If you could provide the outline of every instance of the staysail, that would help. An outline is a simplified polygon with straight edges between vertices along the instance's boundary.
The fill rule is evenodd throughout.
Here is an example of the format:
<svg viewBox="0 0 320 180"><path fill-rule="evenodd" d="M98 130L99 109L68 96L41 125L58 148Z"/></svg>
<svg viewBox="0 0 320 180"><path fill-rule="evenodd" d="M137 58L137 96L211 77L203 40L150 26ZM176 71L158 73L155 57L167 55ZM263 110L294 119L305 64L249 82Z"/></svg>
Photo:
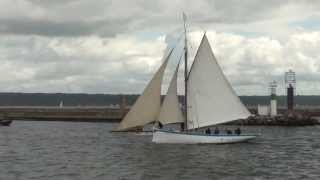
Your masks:
<svg viewBox="0 0 320 180"><path fill-rule="evenodd" d="M236 95L228 81L224 75L212 51L206 35L204 35L200 44L188 77L188 95L187 93L188 101L188 129L192 129L209 126L243 118L247 118L250 114L237 95Z"/></svg>
<svg viewBox="0 0 320 180"><path fill-rule="evenodd" d="M181 123L184 122L184 118L179 104L179 101L177 93L177 81L179 65L180 63L177 66L177 67L170 83L167 93L161 107L160 113L158 119L158 121L162 123L163 124L177 123Z"/></svg>
<svg viewBox="0 0 320 180"><path fill-rule="evenodd" d="M166 68L169 58L172 52L172 49L169 54L166 57L163 63L158 70L152 79L146 87L144 91L140 97L139 95L139 97L121 122L116 131L125 131L141 127L151 122L156 121L157 118L159 114L160 109L161 97L161 85L163 77L164 72Z"/></svg>

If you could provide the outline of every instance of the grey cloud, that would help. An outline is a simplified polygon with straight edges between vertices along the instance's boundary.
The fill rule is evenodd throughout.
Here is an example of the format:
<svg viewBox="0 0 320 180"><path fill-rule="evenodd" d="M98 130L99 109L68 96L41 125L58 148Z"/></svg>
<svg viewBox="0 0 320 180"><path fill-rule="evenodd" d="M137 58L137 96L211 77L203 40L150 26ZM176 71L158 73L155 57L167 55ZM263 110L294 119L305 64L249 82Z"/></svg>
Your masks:
<svg viewBox="0 0 320 180"><path fill-rule="evenodd" d="M108 21L96 21L92 22L76 21L58 22L54 21L42 20L36 20L26 19L22 20L10 19L0 19L0 34L26 35L36 35L54 37L69 37L88 36L96 34L96 35L107 36L114 36L119 33L123 32L127 30L126 21L114 21L116 22Z"/></svg>
<svg viewBox="0 0 320 180"><path fill-rule="evenodd" d="M249 0L215 1L208 0L196 1L173 1L169 0L149 1L114 1L110 0L102 1L52 0L28 0L32 4L25 10L33 16L25 16L21 14L9 17L0 17L0 60L1 64L0 71L0 91L53 92L65 91L70 92L105 93L140 93L150 79L155 69L147 69L148 65L144 64L133 66L139 59L144 58L154 62L158 55L148 55L148 46L141 46L146 49L136 49L131 52L131 46L126 47L127 40L134 36L137 40L133 43L143 43L149 38L153 41L160 35L171 34L165 37L166 45L173 46L181 33L182 28L181 15L182 10L187 13L190 26L205 27L208 31L226 28L229 31L245 29L254 32L258 30L249 24L276 18L282 7L294 5L304 8L311 7L316 9L315 1L282 1L274 0L265 2ZM320 65L315 61L318 57L318 42L312 46L305 41L288 41L289 46L282 42L279 56L275 50L266 48L272 46L268 40L260 41L253 36L249 42L244 35L241 43L232 41L232 34L223 35L224 41L219 41L217 45L211 45L219 51L218 59L235 89L242 94L249 92L258 94L267 88L269 81L276 79L279 83L283 83L283 73L291 62L298 71L299 80L304 83L311 83L318 80L319 75L308 68L308 64L294 52L298 52L304 55L319 69ZM87 40L83 37L93 36L107 44L123 34L125 38L116 45L118 55L109 57L107 53L114 54L113 47L93 44L91 48L101 48L101 52L81 53L87 49L74 48ZM62 53L51 47L52 43L59 47L61 51L72 49L73 53ZM258 36L269 36L262 33L264 28L274 28L268 24L260 27ZM157 32L149 37L147 33L145 39L135 36L140 32L144 36L144 32ZM41 13L32 13L32 6L41 9ZM268 57L274 57L278 61L268 61ZM174 66L173 62L168 69L173 72ZM170 75L165 75L166 82L170 79ZM73 39L80 40L73 44ZM306 12L290 12L296 14ZM291 39L285 36L284 40ZM161 54L159 46L157 50ZM81 48L88 48L86 45ZM14 7L4 7L9 9ZM284 34L288 34L286 30Z"/></svg>
<svg viewBox="0 0 320 180"><path fill-rule="evenodd" d="M76 2L79 2L79 0L53 0L55 1L47 0L26 0L34 4L44 6L46 7L54 5L59 6L64 6L64 5Z"/></svg>
<svg viewBox="0 0 320 180"><path fill-rule="evenodd" d="M11 34L53 36L61 36L72 37L92 35L109 36L113 36L118 33L139 31L155 29L165 32L172 31L178 28L181 29L181 11L185 10L191 23L196 25L205 26L213 23L232 24L237 24L254 22L259 21L273 17L273 12L283 6L292 3L292 1L279 1L273 0L266 3L262 3L258 1L247 0L241 1L234 0L230 1L213 1L209 0L195 1L180 1L173 3L167 0L160 1L114 1L110 0L100 1L77 1L73 0L63 1L55 1L29 0L31 3L30 9L26 10L32 12L32 6L42 8L43 14L34 14L34 17L26 17L20 16L2 19L0 17L0 33L5 34ZM310 4L310 1L305 1L300 4ZM15 7L5 7L10 9Z"/></svg>
<svg viewBox="0 0 320 180"><path fill-rule="evenodd" d="M73 36L86 35L91 34L92 28L91 30L90 25L83 22L50 22L42 20L21 20L9 19L3 20L4 19L0 20L0 24L2 24L0 27L0 33L5 34L15 34L32 35L55 36Z"/></svg>
<svg viewBox="0 0 320 180"><path fill-rule="evenodd" d="M7 38L3 38L0 47L0 61L2 65L0 68L0 91L13 91L36 92L87 92L98 93L115 92L131 92L139 93L150 79L153 72L142 68L132 66L130 62L145 56L143 53L138 51L134 56L126 55L114 58L97 56L91 53L82 53L77 47L88 39L81 39L75 40L68 38L46 38L38 36L22 37L11 36ZM63 54L65 48L75 48L75 53L69 54ZM108 43L113 42L101 40L102 43ZM58 47L63 49L55 49Z"/></svg>

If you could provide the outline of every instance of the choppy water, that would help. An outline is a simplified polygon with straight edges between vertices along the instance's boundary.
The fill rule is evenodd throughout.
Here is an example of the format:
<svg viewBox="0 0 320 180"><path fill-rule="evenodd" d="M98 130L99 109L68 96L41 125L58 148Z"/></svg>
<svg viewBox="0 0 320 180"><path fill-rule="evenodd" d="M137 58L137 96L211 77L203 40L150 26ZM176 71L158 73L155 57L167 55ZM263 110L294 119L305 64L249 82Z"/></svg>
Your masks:
<svg viewBox="0 0 320 180"><path fill-rule="evenodd" d="M68 180L109 179L320 179L320 127L292 127L288 128L280 127L249 127L253 131L260 131L263 135L250 143L246 143L227 145L158 145L150 143L151 137L123 134L113 134L108 132L117 124L97 123L44 122L30 122L16 121L9 127L0 127L0 180L22 180L34 179L57 180L64 179Z"/></svg>

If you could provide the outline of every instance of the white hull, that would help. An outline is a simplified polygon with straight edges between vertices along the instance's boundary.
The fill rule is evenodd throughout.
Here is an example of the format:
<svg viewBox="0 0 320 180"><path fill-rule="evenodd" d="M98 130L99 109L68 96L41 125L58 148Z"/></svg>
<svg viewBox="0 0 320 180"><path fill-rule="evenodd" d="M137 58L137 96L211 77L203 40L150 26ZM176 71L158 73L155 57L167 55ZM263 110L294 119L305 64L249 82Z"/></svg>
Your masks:
<svg viewBox="0 0 320 180"><path fill-rule="evenodd" d="M221 135L193 134L189 134L177 132L164 131L160 130L155 130L153 134L153 137L152 142L156 143L160 143L181 144L203 144L207 143L216 144L237 143L241 142L245 142L249 140L253 139L257 137L256 135Z"/></svg>
<svg viewBox="0 0 320 180"><path fill-rule="evenodd" d="M137 132L133 133L136 135L143 136L151 136L154 134L151 132L144 131L142 132Z"/></svg>

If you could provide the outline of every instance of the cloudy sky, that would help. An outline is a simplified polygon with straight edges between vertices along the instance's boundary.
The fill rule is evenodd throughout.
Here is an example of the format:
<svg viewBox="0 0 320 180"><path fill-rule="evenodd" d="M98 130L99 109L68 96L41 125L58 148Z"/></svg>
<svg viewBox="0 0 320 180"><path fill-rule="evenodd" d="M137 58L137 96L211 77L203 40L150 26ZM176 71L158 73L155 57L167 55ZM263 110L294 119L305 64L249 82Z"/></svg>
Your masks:
<svg viewBox="0 0 320 180"><path fill-rule="evenodd" d="M297 73L297 94L320 94L320 1L316 0L280 0L271 0L267 1L255 0L231 0L227 1L215 0L116 0L0 0L0 92L54 92L77 93L141 93L143 89L161 63L161 59L169 47L173 47L177 42L183 31L182 16L183 11L188 15L188 33L190 56L195 52L203 32L206 31L214 52L227 77L236 91L240 95L268 95L268 82L275 79L278 83L278 93L283 94L284 72L291 68ZM177 60L172 60L165 79L165 88L171 72Z"/></svg>

